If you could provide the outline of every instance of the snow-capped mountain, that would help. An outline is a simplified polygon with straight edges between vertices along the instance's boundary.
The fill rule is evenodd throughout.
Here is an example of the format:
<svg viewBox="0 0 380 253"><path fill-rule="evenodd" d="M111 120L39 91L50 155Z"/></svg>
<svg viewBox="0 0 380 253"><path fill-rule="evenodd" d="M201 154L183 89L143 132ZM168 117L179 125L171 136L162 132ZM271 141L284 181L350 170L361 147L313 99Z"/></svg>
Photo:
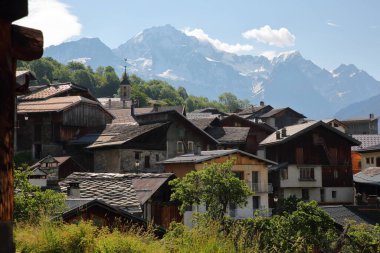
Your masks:
<svg viewBox="0 0 380 253"><path fill-rule="evenodd" d="M184 86L190 94L206 96L212 99L216 98L220 94L227 91L235 93L238 97L250 99L252 103L256 104L261 100L278 107L292 107L310 118L317 118L330 117L340 109L352 103L364 100L380 92L380 82L368 75L365 71L357 69L354 65L342 65L330 72L307 60L297 51L283 53L270 60L262 56L242 55L237 55L218 50L209 43L188 35L169 25L146 29L139 33L117 48L111 50L98 39L82 39L78 41L64 43L54 47L50 47L45 50L45 56L50 56L64 63L70 60L91 58L86 63L95 68L100 65L112 65L119 73L126 57L128 62L128 71L146 79L163 79L175 86Z"/></svg>

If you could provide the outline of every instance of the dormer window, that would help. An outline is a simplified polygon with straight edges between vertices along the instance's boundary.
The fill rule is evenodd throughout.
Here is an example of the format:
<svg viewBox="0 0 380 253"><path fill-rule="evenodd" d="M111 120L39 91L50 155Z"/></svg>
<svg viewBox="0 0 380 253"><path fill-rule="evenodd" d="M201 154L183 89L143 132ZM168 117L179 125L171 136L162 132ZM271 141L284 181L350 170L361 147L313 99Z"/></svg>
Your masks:
<svg viewBox="0 0 380 253"><path fill-rule="evenodd" d="M184 149L183 142L181 141L177 141L177 153L180 154L184 153Z"/></svg>
<svg viewBox="0 0 380 253"><path fill-rule="evenodd" d="M188 141L188 151L187 149L188 153L193 153L194 151L194 142L192 141Z"/></svg>

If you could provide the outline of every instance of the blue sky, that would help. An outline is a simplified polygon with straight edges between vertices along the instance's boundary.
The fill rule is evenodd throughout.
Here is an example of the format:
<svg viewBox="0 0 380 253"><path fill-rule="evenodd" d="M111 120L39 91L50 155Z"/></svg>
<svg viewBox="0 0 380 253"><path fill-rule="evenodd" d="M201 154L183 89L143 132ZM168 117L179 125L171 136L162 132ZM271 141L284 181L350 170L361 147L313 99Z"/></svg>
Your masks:
<svg viewBox="0 0 380 253"><path fill-rule="evenodd" d="M108 1L92 0L30 0L30 17L20 22L24 25L33 26L43 30L45 34L47 45L54 44L82 37L98 37L105 43L113 49L144 29L161 25L170 24L179 29L185 30L194 35L209 39L225 48L229 48L241 54L270 55L285 51L298 50L304 57L329 70L336 68L342 63L352 63L380 80L380 1L375 0L359 1L348 0L326 1L268 1L238 1L194 0L190 1L148 0L129 1L125 0L112 0Z"/></svg>

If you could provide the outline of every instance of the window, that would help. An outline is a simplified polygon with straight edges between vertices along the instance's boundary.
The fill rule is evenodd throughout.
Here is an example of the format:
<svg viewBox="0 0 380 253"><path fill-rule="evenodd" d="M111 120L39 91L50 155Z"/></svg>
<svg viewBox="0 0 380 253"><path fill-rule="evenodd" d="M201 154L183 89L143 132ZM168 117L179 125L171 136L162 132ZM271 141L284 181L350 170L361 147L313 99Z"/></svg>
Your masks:
<svg viewBox="0 0 380 253"><path fill-rule="evenodd" d="M252 197L253 205L253 209L259 209L260 207L260 196L254 196Z"/></svg>
<svg viewBox="0 0 380 253"><path fill-rule="evenodd" d="M374 164L374 157L371 157L371 164Z"/></svg>
<svg viewBox="0 0 380 253"><path fill-rule="evenodd" d="M156 154L156 160L158 163L159 159L159 154Z"/></svg>
<svg viewBox="0 0 380 253"><path fill-rule="evenodd" d="M194 151L194 142L192 141L188 141L188 153L193 153Z"/></svg>
<svg viewBox="0 0 380 253"><path fill-rule="evenodd" d="M300 168L300 180L303 181L314 181L314 168Z"/></svg>
<svg viewBox="0 0 380 253"><path fill-rule="evenodd" d="M337 193L336 191L332 191L332 198L334 198L335 200Z"/></svg>
<svg viewBox="0 0 380 253"><path fill-rule="evenodd" d="M239 180L244 180L244 172L242 171L233 171L233 172L237 178L241 179Z"/></svg>
<svg viewBox="0 0 380 253"><path fill-rule="evenodd" d="M184 153L184 151L183 142L181 141L177 141L177 153Z"/></svg>
<svg viewBox="0 0 380 253"><path fill-rule="evenodd" d="M325 202L325 189L321 188L323 189L320 189L320 194L321 202Z"/></svg>
<svg viewBox="0 0 380 253"><path fill-rule="evenodd" d="M300 148L296 148L296 163L299 164L304 164L304 158L303 149L301 146Z"/></svg>
<svg viewBox="0 0 380 253"><path fill-rule="evenodd" d="M366 159L366 163L369 164L370 164L370 158L367 157Z"/></svg>
<svg viewBox="0 0 380 253"><path fill-rule="evenodd" d="M333 173L334 173L334 179L337 179L339 176L338 170L336 168Z"/></svg>
<svg viewBox="0 0 380 253"><path fill-rule="evenodd" d="M288 179L288 168L285 168L281 169L281 179L285 180Z"/></svg>
<svg viewBox="0 0 380 253"><path fill-rule="evenodd" d="M140 160L141 158L141 152L135 152L135 160Z"/></svg>
<svg viewBox="0 0 380 253"><path fill-rule="evenodd" d="M146 156L145 157L145 162L144 165L145 163L145 168L150 168L150 156L148 155Z"/></svg>
<svg viewBox="0 0 380 253"><path fill-rule="evenodd" d="M309 200L309 189L302 189L302 200Z"/></svg>

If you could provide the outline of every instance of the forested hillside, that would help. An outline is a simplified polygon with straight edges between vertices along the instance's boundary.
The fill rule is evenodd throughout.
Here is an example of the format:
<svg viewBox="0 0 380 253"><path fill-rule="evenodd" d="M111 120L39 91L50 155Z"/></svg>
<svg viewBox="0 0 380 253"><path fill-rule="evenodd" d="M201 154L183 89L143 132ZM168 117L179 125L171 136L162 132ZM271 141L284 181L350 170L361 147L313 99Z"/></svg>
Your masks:
<svg viewBox="0 0 380 253"><path fill-rule="evenodd" d="M34 72L37 78L36 85L48 84L66 82L71 82L86 87L97 97L117 97L120 80L113 67L109 66L105 67L101 66L94 70L90 67L78 62L70 62L66 65L62 64L50 57L46 57L32 62L18 62L18 70L28 69ZM132 86L132 99L139 99L139 105L143 107L151 104L172 105L186 105L187 111L191 112L196 109L208 107L214 107L226 112L232 112L239 108L246 108L249 104L249 100L239 100L234 94L227 92L220 95L217 100L210 100L206 97L189 95L184 87L180 86L176 88L164 81L160 80L152 80L146 81L135 75L131 75L130 79Z"/></svg>

